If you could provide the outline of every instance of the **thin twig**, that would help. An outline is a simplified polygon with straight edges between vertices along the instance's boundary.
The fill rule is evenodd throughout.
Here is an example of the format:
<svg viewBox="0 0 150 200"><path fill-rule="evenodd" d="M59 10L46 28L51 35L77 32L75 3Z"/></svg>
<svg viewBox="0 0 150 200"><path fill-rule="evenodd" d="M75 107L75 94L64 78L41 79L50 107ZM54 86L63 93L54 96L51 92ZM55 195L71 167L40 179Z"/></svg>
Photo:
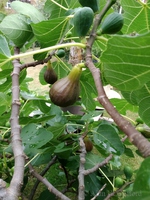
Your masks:
<svg viewBox="0 0 150 200"><path fill-rule="evenodd" d="M103 186L98 192L91 200L95 200L105 188L107 184L104 184Z"/></svg>
<svg viewBox="0 0 150 200"><path fill-rule="evenodd" d="M92 168L90 169L84 170L84 175L88 175L94 172L99 169L99 168L104 166L104 165L108 164L111 159L112 159L113 155L114 154L110 154L105 160L100 163L99 163Z"/></svg>
<svg viewBox="0 0 150 200"><path fill-rule="evenodd" d="M52 159L40 174L42 176L44 176L46 173L50 168L56 161L57 157L55 155ZM37 179L37 180L34 185L29 196L29 200L32 200L34 196L38 186L40 182L41 181Z"/></svg>
<svg viewBox="0 0 150 200"><path fill-rule="evenodd" d="M35 177L47 187L50 192L51 192L62 200L70 200L70 198L69 198L56 189L47 179L43 177L35 171L31 164L27 165L29 166L30 172L34 177Z"/></svg>
<svg viewBox="0 0 150 200"><path fill-rule="evenodd" d="M107 195L107 197L103 200L108 200L112 197L118 193L123 191L124 189L125 188L132 183L134 182L132 181L128 182L126 182L122 187L111 193Z"/></svg>

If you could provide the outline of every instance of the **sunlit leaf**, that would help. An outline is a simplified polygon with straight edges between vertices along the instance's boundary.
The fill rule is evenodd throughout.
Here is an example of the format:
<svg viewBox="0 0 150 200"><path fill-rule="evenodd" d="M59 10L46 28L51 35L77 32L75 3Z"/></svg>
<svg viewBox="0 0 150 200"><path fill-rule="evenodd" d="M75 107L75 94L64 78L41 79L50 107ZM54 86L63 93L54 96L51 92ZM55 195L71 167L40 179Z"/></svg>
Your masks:
<svg viewBox="0 0 150 200"><path fill-rule="evenodd" d="M0 68L5 69L12 68L12 63L10 59L11 58L9 58L5 55L0 53Z"/></svg>
<svg viewBox="0 0 150 200"><path fill-rule="evenodd" d="M116 108L119 113L124 115L128 114L126 112L130 110L132 112L137 112L138 111L138 107L136 106L134 106L129 103L124 99L111 99L111 101Z"/></svg>
<svg viewBox="0 0 150 200"><path fill-rule="evenodd" d="M9 39L12 40L17 47L22 47L25 43L31 39L33 35L32 30L30 24L28 24L27 19L25 16L18 14L12 14L14 15L9 15L4 18L0 25L0 29L5 36Z"/></svg>
<svg viewBox="0 0 150 200"><path fill-rule="evenodd" d="M57 18L61 16L65 15L65 13L69 10L67 9L72 9L79 6L80 5L78 1L79 0L71 0L68 2L69 1L60 0L54 1L58 3L59 4L56 4L52 1L51 0L47 0L44 7L44 11L48 14L49 14L49 15L51 19L53 18Z"/></svg>
<svg viewBox="0 0 150 200"><path fill-rule="evenodd" d="M101 59L103 63L103 68L105 76L105 77L110 84L121 90L131 91L140 88L147 82L150 80L150 64L149 66L150 60L149 52L150 44L150 33L146 33L148 34L133 37L129 36L121 36L117 35L108 40L107 48L102 55Z"/></svg>
<svg viewBox="0 0 150 200"><path fill-rule="evenodd" d="M137 0L130 1L132 0L122 0L121 3L124 12L123 14L125 23L124 24L123 29L122 29L124 33L129 33L129 34L133 33L134 34L139 33L137 34L145 33L149 31L150 31L150 2L149 0L144 3L140 0L136 1Z"/></svg>
<svg viewBox="0 0 150 200"><path fill-rule="evenodd" d="M11 55L10 51L6 38L4 36L0 35L0 54L4 54L5 56L10 57Z"/></svg>
<svg viewBox="0 0 150 200"><path fill-rule="evenodd" d="M46 47L55 45L61 38L63 35L65 30L68 23L68 19L65 17L59 17L61 18L54 19L47 21L43 21L39 23L35 24L32 24L33 31L37 39L41 44L42 47Z"/></svg>
<svg viewBox="0 0 150 200"><path fill-rule="evenodd" d="M30 18L33 23L37 23L41 21L45 20L45 18L43 14L39 11L32 5L28 3L17 1L13 1L11 4L11 8L15 10L17 12L26 16L30 17Z"/></svg>

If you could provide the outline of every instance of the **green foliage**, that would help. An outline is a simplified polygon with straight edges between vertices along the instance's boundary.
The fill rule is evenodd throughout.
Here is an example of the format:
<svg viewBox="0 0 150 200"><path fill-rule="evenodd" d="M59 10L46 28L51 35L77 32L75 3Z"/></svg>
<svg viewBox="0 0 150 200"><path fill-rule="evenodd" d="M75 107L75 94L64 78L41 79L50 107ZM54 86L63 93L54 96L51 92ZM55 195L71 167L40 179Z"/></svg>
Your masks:
<svg viewBox="0 0 150 200"><path fill-rule="evenodd" d="M27 75L26 65L19 75L20 93L20 111L19 122L22 127L21 132L21 137L24 150L32 164L39 169L44 168L54 156L57 156L57 160L53 167L58 167L52 181L54 181L58 176L65 186L60 188L61 190L68 187L77 195L78 187L77 179L80 162L79 154L80 156L79 137L85 134L89 137L93 145L92 151L86 154L85 168L89 169L95 166L106 158L109 154L113 154L113 159L103 167L91 174L85 176L85 190L86 200L96 195L102 186L107 183L103 196L96 197L102 200L111 192L115 191L115 187L119 188L130 180L134 182L124 189L121 194L126 195L125 200L129 200L135 196L137 200L145 200L149 199L149 158L145 159L138 170L134 172L133 176L123 170L125 164L121 163L121 158L125 155L130 159L135 159L132 145L128 140L124 144L121 140L124 136L113 120L101 118L104 113L103 108L97 109L101 105L96 101L97 93L93 77L89 69L84 68L80 80L81 89L79 99L76 103L65 110L53 104L48 95L48 91L42 96L35 91L31 91L28 86L31 80ZM54 71L58 74L58 79L66 77L72 69L71 60L72 58L69 51L72 46L86 48L86 41L78 37L82 36L89 37L88 32L93 23L94 14L88 17L88 21L82 21L82 14L78 19L79 24L78 31L78 36L75 31L77 24L73 24L73 19L76 14L82 10L78 1L70 0L69 2L60 0L55 2L47 0L42 13L32 5L16 1L11 4L16 13L5 16L0 14L0 127L0 176L9 184L13 174L14 159L10 142L11 136L10 124L12 100L12 79L11 75L13 70L12 60L19 57L21 60L21 64L31 64L26 62L28 61L28 56L33 56L34 61L45 59L49 53L52 58ZM124 24L122 30L122 34L97 36L93 46L93 60L95 65L101 72L101 77L104 85L109 84L113 86L121 95L123 99L111 99L112 104L116 107L120 114L126 116L135 127L140 123L144 125L150 126L149 116L150 114L150 74L149 65L150 61L149 50L150 32L149 34L150 15L149 8L150 0L143 4L140 0L136 1L122 0L121 5L123 10ZM43 189L39 194L38 199L54 199L54 195L47 190ZM42 91L44 85L48 84L44 81L43 75L46 69L46 63L39 73L39 86ZM141 122L126 115L128 111L133 112L138 112ZM98 10L102 10L106 2L105 0L98 1ZM58 49L64 48L66 54L62 57L57 55ZM14 46L19 47L21 54L14 57ZM76 52L74 56L82 57L81 62L84 62L84 49L81 55ZM39 45L39 49L31 50L36 41ZM104 17L104 19L114 10L111 7ZM115 185L115 180L118 178L122 180L119 184ZM51 181L50 171L46 175L47 179ZM24 188L30 184L29 179L24 184ZM22 57L26 57L27 61L22 63ZM28 174L27 167L24 172ZM100 120L94 119L100 116ZM114 199L120 199L117 195ZM84 28L88 25L88 29ZM80 112L84 113L82 116ZM130 193L132 197L128 196Z"/></svg>

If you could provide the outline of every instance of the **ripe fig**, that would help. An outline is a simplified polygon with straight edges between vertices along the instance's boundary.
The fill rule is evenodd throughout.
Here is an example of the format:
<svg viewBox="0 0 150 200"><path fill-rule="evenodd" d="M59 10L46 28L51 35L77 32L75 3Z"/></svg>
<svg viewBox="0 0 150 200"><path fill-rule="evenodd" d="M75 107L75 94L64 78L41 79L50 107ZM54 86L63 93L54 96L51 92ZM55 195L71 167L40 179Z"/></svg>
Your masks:
<svg viewBox="0 0 150 200"><path fill-rule="evenodd" d="M81 63L76 65L75 65L67 76L55 82L52 86L49 93L50 98L53 103L58 106L62 107L66 107L71 105L75 103L77 100L79 96L80 90L80 81L79 83L80 76L82 71L83 63Z"/></svg>
<svg viewBox="0 0 150 200"><path fill-rule="evenodd" d="M87 135L84 139L85 146L86 148L87 153L88 152L92 151L93 147L93 143L92 142Z"/></svg>
<svg viewBox="0 0 150 200"><path fill-rule="evenodd" d="M49 61L48 60L47 68L44 74L44 79L47 83L52 84L56 82L57 80L57 75L52 66L51 62Z"/></svg>

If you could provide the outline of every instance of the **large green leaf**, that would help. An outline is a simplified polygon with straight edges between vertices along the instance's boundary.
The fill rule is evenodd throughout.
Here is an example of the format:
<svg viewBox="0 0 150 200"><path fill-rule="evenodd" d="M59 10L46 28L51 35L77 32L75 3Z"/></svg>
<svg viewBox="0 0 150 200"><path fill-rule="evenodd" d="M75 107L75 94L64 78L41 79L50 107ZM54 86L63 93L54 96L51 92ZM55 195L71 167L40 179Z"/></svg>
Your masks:
<svg viewBox="0 0 150 200"><path fill-rule="evenodd" d="M11 14L13 15L9 15L4 18L0 25L0 29L3 34L9 39L12 40L17 47L22 47L25 43L31 39L33 35L32 30L30 25L27 21L27 18L25 16L18 14Z"/></svg>
<svg viewBox="0 0 150 200"><path fill-rule="evenodd" d="M107 152L111 152L115 154L121 155L124 151L124 147L118 135L118 131L115 127L110 124L105 122L105 123L100 124L96 132L94 132L93 137L94 141L97 146L99 146Z"/></svg>
<svg viewBox="0 0 150 200"><path fill-rule="evenodd" d="M53 134L51 132L46 130L47 129L41 128L37 128L39 127L35 124L31 123L32 124L29 124L24 127L23 128L21 132L21 137L23 141L24 145L28 145L33 148L39 148L46 144L47 143L53 138Z"/></svg>
<svg viewBox="0 0 150 200"><path fill-rule="evenodd" d="M42 47L46 47L55 45L61 38L63 35L67 25L69 19L65 17L59 17L61 18L54 19L47 21L43 21L39 23L35 24L32 24L33 31L37 39L40 43Z"/></svg>
<svg viewBox="0 0 150 200"><path fill-rule="evenodd" d="M11 4L11 8L15 10L17 12L24 15L29 17L33 23L37 23L41 21L46 20L43 14L39 11L32 5L31 4L18 1L13 1Z"/></svg>
<svg viewBox="0 0 150 200"><path fill-rule="evenodd" d="M122 29L124 33L139 33L139 34L148 32L149 30L150 32L150 1L148 0L144 4L142 1L138 0L139 1L133 0L122 0L121 3L124 13L124 15L123 13L125 23L124 24L123 29Z"/></svg>
<svg viewBox="0 0 150 200"><path fill-rule="evenodd" d="M150 60L149 52L150 44L150 33L145 34L133 37L131 36L121 36L117 35L111 38L108 42L106 51L103 52L101 59L103 63L103 68L105 77L110 84L114 86L120 90L129 91L134 90L140 88L147 82L150 80L150 64L149 66Z"/></svg>
<svg viewBox="0 0 150 200"><path fill-rule="evenodd" d="M149 200L150 194L150 167L149 169L150 163L150 159L149 157L145 159L142 163L137 173L135 181L133 185L133 189L131 193L132 194L125 198L123 199L125 200L133 200L133 196L136 197L136 200Z"/></svg>

